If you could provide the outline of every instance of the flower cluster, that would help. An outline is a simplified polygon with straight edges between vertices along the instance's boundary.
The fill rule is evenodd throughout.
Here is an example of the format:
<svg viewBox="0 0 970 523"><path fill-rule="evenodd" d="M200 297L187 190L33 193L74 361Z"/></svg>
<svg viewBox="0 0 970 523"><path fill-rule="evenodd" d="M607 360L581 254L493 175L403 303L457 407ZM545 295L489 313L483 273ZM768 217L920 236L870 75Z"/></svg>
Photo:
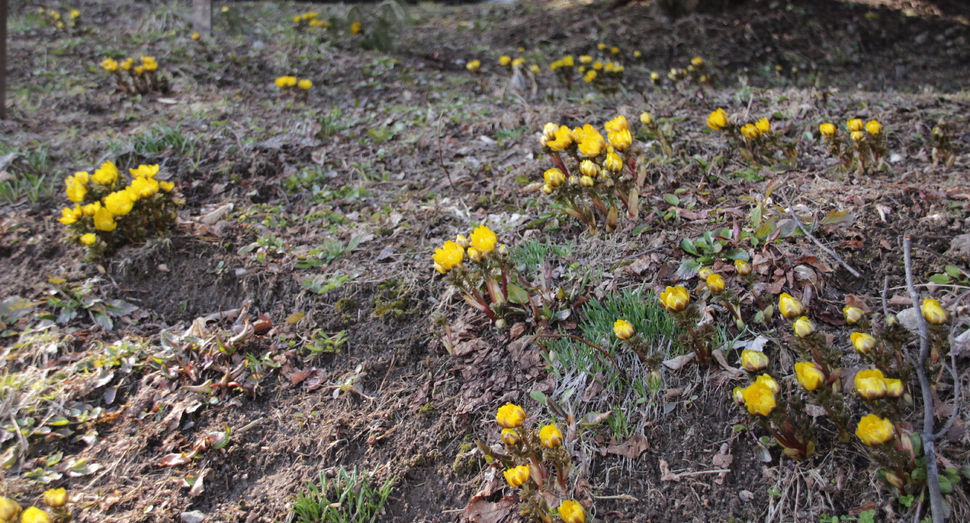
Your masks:
<svg viewBox="0 0 970 523"><path fill-rule="evenodd" d="M604 93L612 93L617 91L623 79L625 68L622 64L611 61L604 62L600 61L593 61L592 57L588 56L581 56L580 61L581 65L577 68L577 72L582 76L584 82L588 84L592 84L596 89Z"/></svg>
<svg viewBox="0 0 970 523"><path fill-rule="evenodd" d="M43 494L43 502L51 509L52 515L40 508L32 506L24 510L15 500L5 497L0 497L0 523L70 523L72 516L68 509L68 496L65 488L48 489Z"/></svg>
<svg viewBox="0 0 970 523"><path fill-rule="evenodd" d="M713 85L713 73L709 72L707 63L699 56L695 56L685 68L671 68L666 76L673 84L675 88L679 90L690 84L698 86ZM659 85L661 80L659 73L651 73L651 80L655 85Z"/></svg>
<svg viewBox="0 0 970 523"><path fill-rule="evenodd" d="M865 123L859 118L846 121L845 130L848 136L847 140L840 134L835 124L829 123L824 123L819 126L819 131L823 140L828 146L830 154L841 161L844 168L848 171L855 169L860 174L873 170L878 170L880 163L886 152L885 139L883 125L877 120L871 120Z"/></svg>
<svg viewBox="0 0 970 523"><path fill-rule="evenodd" d="M117 90L129 95L154 93L167 93L169 89L168 80L158 74L158 64L155 58L151 56L141 56L140 64L136 65L133 58L126 58L120 62L110 57L100 62L100 68L112 74L116 82Z"/></svg>
<svg viewBox="0 0 970 523"><path fill-rule="evenodd" d="M357 35L363 32L363 27L362 22L358 21L353 21L349 29L352 35Z"/></svg>
<svg viewBox="0 0 970 523"><path fill-rule="evenodd" d="M174 183L155 179L160 167L156 165L141 165L135 169L130 169L131 182L124 184L114 163L109 161L101 165L93 174L78 172L66 179L66 198L75 204L62 209L59 221L69 228L68 238L87 246L92 255L100 255L126 241L141 242L151 231L162 230L175 222L175 210L181 203L174 191Z"/></svg>
<svg viewBox="0 0 970 523"><path fill-rule="evenodd" d="M796 143L782 144L779 138L772 130L771 122L766 118L761 118L755 121L740 124L733 120L723 108L718 108L709 115L706 121L707 126L714 131L720 131L726 135L731 146L738 149L743 158L749 162L759 164L771 163L774 159L776 151L793 166L797 158Z"/></svg>
<svg viewBox="0 0 970 523"><path fill-rule="evenodd" d="M572 129L552 123L545 124L539 143L556 166L544 171L541 192L552 197L562 207L565 212L586 224L591 232L597 231L597 211L604 217L607 231L615 230L619 217L618 204L622 203L631 219L638 214L638 185L636 179L636 149L633 145L633 136L627 119L621 115L603 124L606 137L590 124ZM571 159L573 168L567 166L566 159Z"/></svg>
<svg viewBox="0 0 970 523"><path fill-rule="evenodd" d="M527 415L521 406L512 403L508 403L497 410L496 421L501 428L500 438L504 447L503 452L494 450L481 442L477 444L490 462L500 463L504 468L504 476L510 486L519 490L521 516L536 522L551 523L554 513L550 506L551 500L560 500L558 507L558 516L565 523L585 523L587 516L586 507L574 500L565 498L571 464L570 457L564 446L564 437L558 426L552 423L539 427L527 426Z"/></svg>
<svg viewBox="0 0 970 523"><path fill-rule="evenodd" d="M59 30L69 33L73 32L78 33L82 32L83 28L81 24L82 20L80 11L76 9L69 10L66 15L62 15L60 11L52 8L46 9L42 7L37 7L37 13L46 18L49 24Z"/></svg>
<svg viewBox="0 0 970 523"><path fill-rule="evenodd" d="M459 234L454 241L445 241L433 254L434 269L439 273L447 275L449 282L461 291L466 302L474 308L487 315L495 325L501 327L506 324L505 316L510 313L520 312L515 306L522 306L532 303L528 293L517 283L518 277L509 260L508 248L503 244L499 244L497 235L485 225L477 226L468 238ZM466 258L471 264L465 263Z"/></svg>
<svg viewBox="0 0 970 523"><path fill-rule="evenodd" d="M555 74L566 87L567 89L571 89L573 78L575 63L574 56L568 55L552 62L549 66L549 70Z"/></svg>
<svg viewBox="0 0 970 523"><path fill-rule="evenodd" d="M309 92L313 85L312 81L308 79L299 79L295 76L280 76L275 79L274 83L280 90L280 97L292 96L300 101L306 102L308 98Z"/></svg>
<svg viewBox="0 0 970 523"><path fill-rule="evenodd" d="M328 28L332 25L330 21L319 18L319 13L315 11L311 11L294 16L292 20L299 30L310 28Z"/></svg>

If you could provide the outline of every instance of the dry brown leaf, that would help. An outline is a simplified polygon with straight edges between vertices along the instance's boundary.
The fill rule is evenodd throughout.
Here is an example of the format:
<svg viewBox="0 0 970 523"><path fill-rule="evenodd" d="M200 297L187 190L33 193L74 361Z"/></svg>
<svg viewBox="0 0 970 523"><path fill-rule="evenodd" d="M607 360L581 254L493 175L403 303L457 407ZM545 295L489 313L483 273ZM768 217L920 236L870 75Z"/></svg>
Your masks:
<svg viewBox="0 0 970 523"><path fill-rule="evenodd" d="M505 497L495 503L490 502L481 496L474 496L464 510L462 514L468 521L476 523L498 523L504 520L509 514L515 503L511 497Z"/></svg>
<svg viewBox="0 0 970 523"><path fill-rule="evenodd" d="M645 451L651 449L647 440L643 435L637 434L625 442L607 446L606 453L623 456L632 459L636 459Z"/></svg>
<svg viewBox="0 0 970 523"><path fill-rule="evenodd" d="M663 365L673 370L679 370L688 363L694 359L695 353L692 352L690 353L673 358L663 361Z"/></svg>
<svg viewBox="0 0 970 523"><path fill-rule="evenodd" d="M661 481L666 481L679 482L681 478L678 474L672 473L667 462L664 460L660 460L659 465L660 470L661 474Z"/></svg>

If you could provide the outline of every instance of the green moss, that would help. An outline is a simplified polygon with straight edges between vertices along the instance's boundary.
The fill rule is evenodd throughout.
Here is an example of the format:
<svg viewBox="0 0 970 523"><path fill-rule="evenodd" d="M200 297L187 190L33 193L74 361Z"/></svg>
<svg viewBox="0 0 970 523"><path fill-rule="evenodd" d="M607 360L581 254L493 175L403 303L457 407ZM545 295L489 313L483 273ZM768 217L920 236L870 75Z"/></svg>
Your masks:
<svg viewBox="0 0 970 523"><path fill-rule="evenodd" d="M349 298L340 298L335 305L335 311L339 313L349 312L357 310L358 307L356 302Z"/></svg>
<svg viewBox="0 0 970 523"><path fill-rule="evenodd" d="M421 406L418 410L418 414L425 416L430 416L436 413L435 405L433 401L429 401Z"/></svg>

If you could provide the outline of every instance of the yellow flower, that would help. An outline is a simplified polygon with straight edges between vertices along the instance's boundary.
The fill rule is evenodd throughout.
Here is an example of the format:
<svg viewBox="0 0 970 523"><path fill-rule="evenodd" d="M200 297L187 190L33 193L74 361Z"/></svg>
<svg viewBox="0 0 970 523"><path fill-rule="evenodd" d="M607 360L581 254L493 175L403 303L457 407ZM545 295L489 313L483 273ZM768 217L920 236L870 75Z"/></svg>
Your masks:
<svg viewBox="0 0 970 523"><path fill-rule="evenodd" d="M821 370L813 362L797 362L794 366L797 381L806 391L814 391L825 383L825 377Z"/></svg>
<svg viewBox="0 0 970 523"><path fill-rule="evenodd" d="M305 90L309 90L312 86L313 84L311 80L307 79L303 79L298 81L298 87L301 89Z"/></svg>
<svg viewBox="0 0 970 523"><path fill-rule="evenodd" d="M581 186L586 187L591 187L595 185L595 181L592 177L586 176L581 176L579 182Z"/></svg>
<svg viewBox="0 0 970 523"><path fill-rule="evenodd" d="M750 350L743 350L741 356L741 364L744 369L750 372L758 372L765 369L768 365L769 361L768 357L763 352Z"/></svg>
<svg viewBox="0 0 970 523"><path fill-rule="evenodd" d="M52 523L52 518L44 511L36 507L30 507L22 513L21 523Z"/></svg>
<svg viewBox="0 0 970 523"><path fill-rule="evenodd" d="M634 50L633 55L635 59L638 59L642 57L642 52L638 50Z"/></svg>
<svg viewBox="0 0 970 523"><path fill-rule="evenodd" d="M751 273L752 269L751 264L743 260L735 260L734 264L736 272L740 275L745 276Z"/></svg>
<svg viewBox="0 0 970 523"><path fill-rule="evenodd" d="M659 84L661 80L661 77L659 73L654 71L655 72L651 72L650 76L651 82L655 84Z"/></svg>
<svg viewBox="0 0 970 523"><path fill-rule="evenodd" d="M159 181L158 183L161 190L165 192L171 192L174 188L175 184L173 182L165 181Z"/></svg>
<svg viewBox="0 0 970 523"><path fill-rule="evenodd" d="M281 88L281 89L286 87L287 85L287 76L280 76L275 79L274 82L277 87Z"/></svg>
<svg viewBox="0 0 970 523"><path fill-rule="evenodd" d="M850 135L851 139L855 142L859 142L863 140L865 137L865 133L861 131L853 131Z"/></svg>
<svg viewBox="0 0 970 523"><path fill-rule="evenodd" d="M132 58L130 57L129 57L119 63L118 66L121 69L126 71L130 70L134 62Z"/></svg>
<svg viewBox="0 0 970 523"><path fill-rule="evenodd" d="M764 134L769 132L771 127L770 121L766 118L762 118L756 122L755 121L755 126L760 133L760 134Z"/></svg>
<svg viewBox="0 0 970 523"><path fill-rule="evenodd" d="M94 216L98 210L100 210L102 206L100 200L95 202L82 206L81 207L82 214L89 217Z"/></svg>
<svg viewBox="0 0 970 523"><path fill-rule="evenodd" d="M543 427L540 431L539 435L542 446L550 449L558 447L562 445L563 438L562 434L556 425L552 424Z"/></svg>
<svg viewBox="0 0 970 523"><path fill-rule="evenodd" d="M584 82L586 83L590 83L594 82L597 77L597 72L594 70L591 70L587 71L583 78Z"/></svg>
<svg viewBox="0 0 970 523"><path fill-rule="evenodd" d="M587 55L581 55L579 58L579 62L582 64L587 65L592 63L593 62L593 58L591 56Z"/></svg>
<svg viewBox="0 0 970 523"><path fill-rule="evenodd" d="M0 521L15 523L22 510L19 504L15 501L6 497L0 497Z"/></svg>
<svg viewBox="0 0 970 523"><path fill-rule="evenodd" d="M623 319L618 319L614 322L613 331L616 337L621 340L626 340L632 337L635 333L634 326L629 322Z"/></svg>
<svg viewBox="0 0 970 523"><path fill-rule="evenodd" d="M112 73L118 70L120 64L115 60L111 58L105 58L99 65L105 70Z"/></svg>
<svg viewBox="0 0 970 523"><path fill-rule="evenodd" d="M667 286L664 292L661 293L659 299L668 311L675 312L680 312L687 308L689 301L689 292L682 286L677 286L673 287Z"/></svg>
<svg viewBox="0 0 970 523"><path fill-rule="evenodd" d="M359 21L354 21L351 26L350 31L353 35L356 35L362 32L362 23Z"/></svg>
<svg viewBox="0 0 970 523"><path fill-rule="evenodd" d="M481 66L481 64L480 60L475 59L477 60L472 60L467 63L465 68L469 71L474 72L479 70Z"/></svg>
<svg viewBox="0 0 970 523"><path fill-rule="evenodd" d="M620 131L608 133L608 141L617 151L624 151L632 145L632 135L629 129L625 129Z"/></svg>
<svg viewBox="0 0 970 523"><path fill-rule="evenodd" d="M600 169L597 164L590 160L582 160L580 163L580 171L582 175L592 177L596 177L599 173Z"/></svg>
<svg viewBox="0 0 970 523"><path fill-rule="evenodd" d="M850 132L862 131L864 127L863 123L861 119L852 119L847 122L847 127Z"/></svg>
<svg viewBox="0 0 970 523"><path fill-rule="evenodd" d="M794 320L804 314L804 306L798 299L793 297L787 293L782 293L779 297L779 301L778 305L779 311L784 317L790 320Z"/></svg>
<svg viewBox="0 0 970 523"><path fill-rule="evenodd" d="M859 396L866 400L872 400L879 399L885 396L887 391L887 387L883 373L877 369L866 369L856 373L854 380L854 385Z"/></svg>
<svg viewBox="0 0 970 523"><path fill-rule="evenodd" d="M88 191L86 185L78 182L72 178L68 178L68 184L66 190L66 196L70 201L78 203L84 201Z"/></svg>
<svg viewBox="0 0 970 523"><path fill-rule="evenodd" d="M512 60L510 56L504 55L499 58L499 62L501 66L505 67L510 65Z"/></svg>
<svg viewBox="0 0 970 523"><path fill-rule="evenodd" d="M716 293L722 292L725 288L725 282L724 278L720 275L716 274L712 274L706 278L706 283L711 292Z"/></svg>
<svg viewBox="0 0 970 523"><path fill-rule="evenodd" d="M794 323L793 328L796 336L803 338L812 334L816 331L815 325L810 319L805 316L800 316Z"/></svg>
<svg viewBox="0 0 970 523"><path fill-rule="evenodd" d="M740 407L745 405L745 401L742 387L738 386L733 388L732 394L732 398L736 404L736 405Z"/></svg>
<svg viewBox="0 0 970 523"><path fill-rule="evenodd" d="M834 124L830 123L822 123L819 128L820 133L825 137L829 137L833 136L836 132L836 128Z"/></svg>
<svg viewBox="0 0 970 523"><path fill-rule="evenodd" d="M522 465L520 466L508 469L504 473L505 477L508 483L513 487L519 487L528 482L530 475L530 467L527 465Z"/></svg>
<svg viewBox="0 0 970 523"><path fill-rule="evenodd" d="M574 67L574 58L570 55L568 55L562 58L562 65L565 67L570 68Z"/></svg>
<svg viewBox="0 0 970 523"><path fill-rule="evenodd" d="M62 208L62 217L57 219L61 223L65 225L70 225L75 223L83 216L83 212L79 206L75 205L76 206L72 208L68 207Z"/></svg>
<svg viewBox="0 0 970 523"><path fill-rule="evenodd" d="M592 158L601 154L606 145L602 135L595 131L593 132L596 134L586 133L584 140L579 143L578 147L581 154L588 158Z"/></svg>
<svg viewBox="0 0 970 523"><path fill-rule="evenodd" d="M484 254L489 252L494 249L497 241L497 237L495 233L489 229L486 225L481 225L474 229L470 237L472 245Z"/></svg>
<svg viewBox="0 0 970 523"><path fill-rule="evenodd" d="M201 35L197 32L193 32L191 36L191 39L194 41L198 41L201 39Z"/></svg>
<svg viewBox="0 0 970 523"><path fill-rule="evenodd" d="M740 131L743 136L749 140L753 140L759 137L761 133L757 127L753 124L748 123L741 127Z"/></svg>
<svg viewBox="0 0 970 523"><path fill-rule="evenodd" d="M43 497L45 504L52 508L58 508L64 506L67 502L67 494L65 488L59 488L57 489L50 489L44 492Z"/></svg>
<svg viewBox="0 0 970 523"><path fill-rule="evenodd" d="M526 418L526 414L522 407L511 403L507 403L498 409L497 413L496 420L500 426L506 429L516 428L523 425Z"/></svg>
<svg viewBox="0 0 970 523"><path fill-rule="evenodd" d="M629 129L629 124L627 120L624 115L620 115L605 123L604 127L608 133L617 132Z"/></svg>
<svg viewBox="0 0 970 523"><path fill-rule="evenodd" d="M850 325L854 325L855 324L865 317L865 313L862 309L855 307L848 306L843 308L843 312L846 323Z"/></svg>
<svg viewBox="0 0 970 523"><path fill-rule="evenodd" d="M871 120L865 124L865 129L868 134L875 136L879 135L882 131L882 124L876 120Z"/></svg>
<svg viewBox="0 0 970 523"><path fill-rule="evenodd" d="M605 50L607 46L606 45L605 43L601 42L597 44L597 49L601 51Z"/></svg>
<svg viewBox="0 0 970 523"><path fill-rule="evenodd" d="M159 169L159 165L140 165L135 169L129 169L129 172L133 178L152 178L158 173Z"/></svg>
<svg viewBox="0 0 970 523"><path fill-rule="evenodd" d="M541 72L541 68L536 64L531 64L528 69L535 75L539 75Z"/></svg>
<svg viewBox="0 0 970 523"><path fill-rule="evenodd" d="M897 398L901 397L904 393L904 387L903 382L899 379L887 378L885 380L887 392L886 393L886 397L893 398Z"/></svg>
<svg viewBox="0 0 970 523"><path fill-rule="evenodd" d="M100 208L95 213L93 219L95 228L100 231L110 232L116 229L117 224L112 213L105 208Z"/></svg>
<svg viewBox="0 0 970 523"><path fill-rule="evenodd" d="M82 235L79 240L81 244L88 246L94 244L97 240L97 236L93 233L87 233Z"/></svg>
<svg viewBox="0 0 970 523"><path fill-rule="evenodd" d="M930 324L939 325L946 323L948 319L948 313L940 304L937 300L928 298L923 300L921 307L921 313L925 320Z"/></svg>
<svg viewBox="0 0 970 523"><path fill-rule="evenodd" d="M136 193L142 198L148 198L156 194L160 188L158 181L153 178L145 177L141 178L137 178L133 179L131 185L126 189Z"/></svg>
<svg viewBox="0 0 970 523"><path fill-rule="evenodd" d="M526 59L519 57L512 60L511 65L514 67L520 67L525 64L525 60Z"/></svg>
<svg viewBox="0 0 970 523"><path fill-rule="evenodd" d="M117 180L119 173L117 167L113 162L109 161L102 164L100 168L96 170L91 177L91 181L97 184L106 186L112 184Z"/></svg>
<svg viewBox="0 0 970 523"><path fill-rule="evenodd" d="M868 414L861 419L857 428L856 433L857 437L865 444L869 446L874 446L882 444L894 438L894 428L892 422L886 419L882 419L874 414Z"/></svg>
<svg viewBox="0 0 970 523"><path fill-rule="evenodd" d="M705 280L715 272L709 267L703 267L698 270L698 275L700 279Z"/></svg>
<svg viewBox="0 0 970 523"><path fill-rule="evenodd" d="M77 18L81 16L81 12L78 10L74 9L69 12L69 16L72 18Z"/></svg>
<svg viewBox="0 0 970 523"><path fill-rule="evenodd" d="M614 46L610 48L610 52L615 55L619 54L620 50L617 46Z"/></svg>
<svg viewBox="0 0 970 523"><path fill-rule="evenodd" d="M603 162L603 167L608 171L616 173L621 171L623 167L623 162L620 156L616 152L612 152L607 154L607 155Z"/></svg>
<svg viewBox="0 0 970 523"><path fill-rule="evenodd" d="M755 382L763 385L769 388L773 392L771 393L777 394L780 390L780 386L776 380L771 376L767 374L763 374L758 376Z"/></svg>
<svg viewBox="0 0 970 523"><path fill-rule="evenodd" d="M640 118L641 124L646 125L650 125L654 122L653 115L649 112L645 112L641 113Z"/></svg>
<svg viewBox="0 0 970 523"><path fill-rule="evenodd" d="M103 200L105 208L115 216L122 216L128 214L133 207L133 203L126 191L117 191L105 196L104 200Z"/></svg>
<svg viewBox="0 0 970 523"><path fill-rule="evenodd" d="M741 391L746 406L750 414L755 415L767 416L773 411L777 404L775 395L769 387L765 384L756 382Z"/></svg>
<svg viewBox="0 0 970 523"><path fill-rule="evenodd" d="M707 126L713 130L720 130L728 125L728 116L725 110L719 107L718 109L710 114L707 120Z"/></svg>
<svg viewBox="0 0 970 523"><path fill-rule="evenodd" d="M563 521L565 523L585 523L586 519L586 512L584 506L573 500L563 500L558 508L559 516Z"/></svg>
<svg viewBox="0 0 970 523"><path fill-rule="evenodd" d="M445 241L441 248L437 248L433 256L434 266L438 272L443 274L460 265L464 257L464 249L458 243L451 241Z"/></svg>
<svg viewBox="0 0 970 523"><path fill-rule="evenodd" d="M144 70L149 72L157 70L158 66L157 62L155 61L153 57L142 57L143 66Z"/></svg>
<svg viewBox="0 0 970 523"><path fill-rule="evenodd" d="M693 66L698 67L702 65L704 63L702 58L698 56L699 57L696 57L692 58L691 63Z"/></svg>
<svg viewBox="0 0 970 523"><path fill-rule="evenodd" d="M140 75L144 73L146 69L145 70L145 66L141 65L137 66L136 66L134 70L137 75Z"/></svg>
<svg viewBox="0 0 970 523"><path fill-rule="evenodd" d="M866 354L876 346L877 340L869 334L858 332L854 332L850 334L851 343L856 351L861 354Z"/></svg>
<svg viewBox="0 0 970 523"><path fill-rule="evenodd" d="M567 126L561 126L554 132L555 139L549 141L547 145L551 151L562 151L573 143L573 133Z"/></svg>
<svg viewBox="0 0 970 523"><path fill-rule="evenodd" d="M500 437L503 442L506 446L511 447L515 446L520 440L520 436L517 430L513 429L503 429L501 432Z"/></svg>
<svg viewBox="0 0 970 523"><path fill-rule="evenodd" d="M476 263L481 262L482 258L482 252L474 247L470 247L466 250L468 257L471 261Z"/></svg>
<svg viewBox="0 0 970 523"><path fill-rule="evenodd" d="M597 61L592 64L592 68L597 71L601 70L603 69L603 65L602 62L598 61Z"/></svg>
<svg viewBox="0 0 970 523"><path fill-rule="evenodd" d="M543 176L546 183L547 183L554 188L566 182L566 176L560 169L556 168L551 168L545 171Z"/></svg>

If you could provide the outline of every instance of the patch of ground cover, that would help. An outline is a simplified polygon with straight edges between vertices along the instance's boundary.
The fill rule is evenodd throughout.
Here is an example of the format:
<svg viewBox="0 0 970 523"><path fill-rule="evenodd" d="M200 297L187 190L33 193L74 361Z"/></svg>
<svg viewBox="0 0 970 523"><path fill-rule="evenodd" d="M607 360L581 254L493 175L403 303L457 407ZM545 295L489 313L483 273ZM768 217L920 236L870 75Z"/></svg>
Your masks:
<svg viewBox="0 0 970 523"><path fill-rule="evenodd" d="M486 65L522 44L501 22L561 17L595 28L589 7L548 12L541 3L514 7L416 8L420 21L394 58L356 50L348 40L306 42L263 4L236 5L266 47L264 52L243 32L218 42L227 49L208 60L183 33L173 38L162 33L183 26L154 3L138 28L157 30L153 45L170 46L177 105L107 96L111 82L99 71L86 71L102 57L88 50L90 61L59 59L90 94L78 97L75 86L16 99L15 146L91 132L108 122L133 143L166 127L199 138L193 159L162 139L160 148L128 154L123 139L116 152L132 164L158 161L181 185L189 200L168 246L124 250L105 269L114 282L101 288L106 298L126 298L151 315L107 333L82 316L60 329L92 334L62 342L50 372L124 334L148 336L144 359L160 349L159 326L181 335L195 317L252 303L250 311L270 314L277 331L259 333L241 353L280 356L294 369L268 371L257 392L199 393L186 389L223 376L210 368L204 379L166 378L149 368L98 386L97 376L81 376L64 400L97 403L117 384L116 409L99 425L100 443L45 441L30 457L30 466L59 449L69 457L95 457L103 471L63 482L91 506L79 510L79 520L169 521L194 508L219 519L285 520L295 495L322 470L342 466L379 471L376 481L399 477L383 518L395 521L450 521L489 481L473 439L498 440L491 413L504 401L522 401L530 411L541 408L528 397L535 388L553 395L556 385L537 346L492 330L428 274L432 247L474 223L489 221L513 248L527 237L585 245L556 264L601 269L584 284L572 279L585 271L563 272L558 282L576 295L602 297L647 282L652 289L675 282L680 240L746 219L750 206L739 198L764 191L764 180L787 175L786 191L820 217L834 208L859 211L852 224L815 230L867 276L853 280L803 238L778 241L764 251L789 286L792 265L814 255L836 272L818 271L825 285L814 292L829 316L837 317L844 292L877 298L888 275L895 290L901 282L898 230L914 230L930 250L945 251L967 210L958 192L965 157L954 170L927 169L929 152L928 130L940 116L956 120L958 138L966 133L962 95L901 95L843 90L819 104L811 93L755 68L749 91L732 83L702 98L647 88L647 105L676 123L675 147L685 158L656 168L656 192L644 196L657 218L626 226L605 241L591 240L567 217L555 218L516 178L538 179L546 160L535 161L534 133L548 120L575 124L612 117L618 109L634 117L644 106L639 95L566 97L545 77L541 92L549 102L529 105L482 91L457 60L473 56L463 22L437 28L423 22L445 13L485 28ZM759 465L752 433L731 431L747 417L729 403L729 387L721 376L667 371L660 399L642 422L650 450L631 459L603 451L618 440L606 423L583 431L584 472L597 512L619 520L814 518L823 512L844 514L875 499L881 511L894 510L886 491L869 487L868 460L854 449L805 466L782 460ZM833 173L823 148L804 138L800 167L809 173L750 171L717 135L703 131L703 119L718 105L793 122L788 138L827 120L874 116L893 125L891 150L905 154L890 173L828 182ZM34 300L43 298L48 277L88 278L94 269L77 267L78 249L55 243L61 229L47 218L56 204L6 206L3 245L15 270L3 274L3 287ZM638 87L652 68L664 71L706 50L700 27L727 27L753 12L745 7L725 14L694 16L668 26L688 40L679 44L673 34L647 42L648 61L668 53L671 58L629 70ZM158 466L164 455L189 451L201 436L263 420L230 438L230 445L175 467ZM277 100L271 79L291 71L313 77L317 87L307 108ZM856 85L855 75L893 62L900 49L868 49L881 59L849 68L834 61L823 85ZM92 164L108 151L91 140L71 154L55 155L49 170L65 174ZM466 338L457 356L448 356L430 319L432 307ZM737 38L724 38L724 52L773 68L774 57ZM706 216L661 219L669 206L663 195L676 192ZM170 404L221 400L163 425ZM770 14L754 21L757 36L774 26L789 31L793 18ZM617 11L655 31L662 25L636 6ZM207 469L204 492L194 499L180 482ZM938 65L950 63L945 39L923 48ZM939 257L917 255L917 275L941 270ZM561 39L591 49L606 29ZM14 66L28 71L30 43L13 46ZM348 340L339 354L327 354L327 340L343 329ZM42 487L18 478L9 492L35 496ZM25 366L41 361L43 343L22 348ZM960 69L942 68L940 88L960 82ZM808 37L794 40L795 54L819 55ZM237 334L230 320L208 324L226 340ZM361 367L360 389L332 395ZM211 225L201 219L230 201L234 209ZM119 53L146 42L140 37L112 43ZM914 21L917 29L955 26L947 20ZM958 459L965 435L948 442L949 459ZM72 111L67 119L48 116L72 105L99 109ZM933 80L928 74L915 82L889 80L897 90ZM727 158L712 169L691 156ZM849 10L857 22L875 30L862 11ZM555 45L546 59L580 47ZM50 41L64 40L49 30L30 29ZM841 479L842 494L819 485ZM886 29L908 35L910 21ZM290 326L285 319L300 311L307 315ZM709 58L729 72L733 62ZM578 322L582 306L567 303ZM492 490L489 500L501 501L504 491ZM610 498L625 492L639 501ZM850 63L853 39L845 35ZM342 253L357 235L361 243Z"/></svg>

